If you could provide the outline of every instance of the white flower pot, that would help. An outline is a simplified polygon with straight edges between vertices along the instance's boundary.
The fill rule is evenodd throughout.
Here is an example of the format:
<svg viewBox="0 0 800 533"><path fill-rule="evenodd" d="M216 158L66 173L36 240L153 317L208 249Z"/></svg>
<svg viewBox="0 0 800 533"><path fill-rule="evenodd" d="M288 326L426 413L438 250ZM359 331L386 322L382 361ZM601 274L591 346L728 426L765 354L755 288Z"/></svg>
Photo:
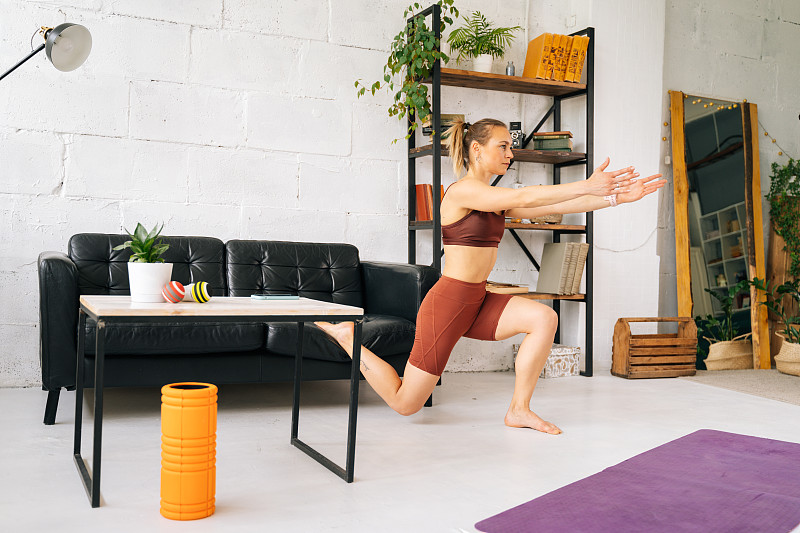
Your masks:
<svg viewBox="0 0 800 533"><path fill-rule="evenodd" d="M162 303L166 301L162 295L162 289L171 279L173 263L151 263L127 262L131 299L133 302L144 303Z"/></svg>
<svg viewBox="0 0 800 533"><path fill-rule="evenodd" d="M490 54L483 54L473 58L473 71L487 73L491 73L492 70L493 58Z"/></svg>

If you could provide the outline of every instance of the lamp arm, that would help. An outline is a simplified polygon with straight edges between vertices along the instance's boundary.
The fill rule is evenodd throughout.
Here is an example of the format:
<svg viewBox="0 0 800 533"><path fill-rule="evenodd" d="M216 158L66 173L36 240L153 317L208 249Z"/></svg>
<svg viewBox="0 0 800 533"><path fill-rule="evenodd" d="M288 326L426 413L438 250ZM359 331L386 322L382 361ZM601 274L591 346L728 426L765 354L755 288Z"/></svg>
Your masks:
<svg viewBox="0 0 800 533"><path fill-rule="evenodd" d="M12 72L24 63L35 55L40 52L45 48L45 44L41 44L38 48L34 50L24 58L11 68L0 76L0 80L1 80Z"/></svg>

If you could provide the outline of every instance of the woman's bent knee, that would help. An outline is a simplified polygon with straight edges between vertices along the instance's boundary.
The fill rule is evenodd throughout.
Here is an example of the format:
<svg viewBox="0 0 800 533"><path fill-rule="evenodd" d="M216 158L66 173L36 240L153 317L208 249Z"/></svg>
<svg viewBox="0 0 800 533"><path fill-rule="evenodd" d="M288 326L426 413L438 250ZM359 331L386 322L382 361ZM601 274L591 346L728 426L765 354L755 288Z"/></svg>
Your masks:
<svg viewBox="0 0 800 533"><path fill-rule="evenodd" d="M427 398L423 401L413 400L400 400L389 406L402 416L410 416L417 413L423 408Z"/></svg>

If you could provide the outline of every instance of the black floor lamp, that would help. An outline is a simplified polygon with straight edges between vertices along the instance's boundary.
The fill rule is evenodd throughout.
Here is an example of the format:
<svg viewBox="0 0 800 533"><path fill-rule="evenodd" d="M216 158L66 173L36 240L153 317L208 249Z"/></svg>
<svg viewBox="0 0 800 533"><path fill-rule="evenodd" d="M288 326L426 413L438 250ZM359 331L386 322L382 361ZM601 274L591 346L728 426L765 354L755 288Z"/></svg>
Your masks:
<svg viewBox="0 0 800 533"><path fill-rule="evenodd" d="M0 76L0 81L32 57L44 49L48 59L59 71L68 72L76 69L84 63L91 51L92 41L91 35L87 28L81 25L69 23L64 23L52 28L43 27L37 31L43 35L45 42L7 71Z"/></svg>

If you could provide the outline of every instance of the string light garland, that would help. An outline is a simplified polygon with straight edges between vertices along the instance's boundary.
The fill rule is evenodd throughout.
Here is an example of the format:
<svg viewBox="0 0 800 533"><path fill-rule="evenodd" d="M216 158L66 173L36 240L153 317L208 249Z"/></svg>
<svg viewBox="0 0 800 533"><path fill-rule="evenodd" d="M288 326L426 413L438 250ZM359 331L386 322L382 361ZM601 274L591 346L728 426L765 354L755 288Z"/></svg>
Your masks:
<svg viewBox="0 0 800 533"><path fill-rule="evenodd" d="M696 98L691 101L692 106L693 105L703 104L704 109L716 107L716 112L727 108L728 110L738 108L738 103L726 104L715 103L712 101L703 102L702 98ZM759 119L758 123L765 136L769 138L771 141L779 150L777 155L789 157L789 159L796 159L787 154L785 149L782 148L775 138L770 135ZM662 141L666 141L667 137L662 137ZM684 95L684 99L688 99L688 95ZM748 103L745 98L742 103ZM664 123L665 127L668 123Z"/></svg>

